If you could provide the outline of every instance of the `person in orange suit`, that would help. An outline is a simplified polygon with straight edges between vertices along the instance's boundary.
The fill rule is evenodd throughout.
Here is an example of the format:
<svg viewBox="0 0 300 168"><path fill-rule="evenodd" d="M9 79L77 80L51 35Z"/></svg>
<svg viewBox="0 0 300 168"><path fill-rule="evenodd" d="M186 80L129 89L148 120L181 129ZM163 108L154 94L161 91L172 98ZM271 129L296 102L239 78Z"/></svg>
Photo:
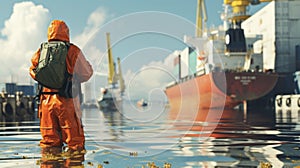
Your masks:
<svg viewBox="0 0 300 168"><path fill-rule="evenodd" d="M38 110L38 115L40 119L40 131L43 139L40 142L40 146L43 150L57 148L57 149L53 151L61 150L64 144L65 143L70 151L85 151L85 139L83 127L81 121L81 113L79 96L72 98L67 98L60 96L57 94L42 94L40 97L40 104ZM67 67L67 71L74 76L79 84L88 81L91 77L93 73L92 67L85 57L80 48L74 44L70 43L66 60ZM48 27L48 41L59 41L70 42L69 33L69 29L65 22L60 20L53 20ZM32 64L29 69L29 73L32 78L35 79L35 75L34 71L38 64L40 53L40 49L38 49L31 59ZM43 87L43 92L58 92L57 90Z"/></svg>

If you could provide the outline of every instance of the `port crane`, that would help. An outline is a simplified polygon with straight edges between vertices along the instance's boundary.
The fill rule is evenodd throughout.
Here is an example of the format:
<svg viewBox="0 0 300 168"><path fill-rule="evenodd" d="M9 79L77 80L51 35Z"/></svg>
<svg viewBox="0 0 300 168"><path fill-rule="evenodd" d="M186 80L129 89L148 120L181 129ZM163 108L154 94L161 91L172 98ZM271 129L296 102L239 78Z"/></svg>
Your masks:
<svg viewBox="0 0 300 168"><path fill-rule="evenodd" d="M232 25L232 26L236 28L240 28L242 22L251 16L247 13L247 8L250 4L253 5L257 5L264 2L270 2L274 0L224 0L223 4L231 7L232 9L232 13L228 16L228 20Z"/></svg>
<svg viewBox="0 0 300 168"><path fill-rule="evenodd" d="M116 73L115 64L113 58L112 51L110 43L110 33L106 33L107 46L108 54L108 71L109 69L108 78L108 83L114 88L118 80L119 82L119 84L120 92L123 93L125 89L124 80L122 74L121 67L120 58L117 58L118 68L118 73Z"/></svg>
<svg viewBox="0 0 300 168"><path fill-rule="evenodd" d="M203 33L203 22L205 23L207 20L207 16L205 4L205 0L198 0L197 10L196 19L196 37L201 37Z"/></svg>
<svg viewBox="0 0 300 168"><path fill-rule="evenodd" d="M107 48L108 56L108 80L107 78L108 84L105 88L101 88L101 92L100 96L97 101L99 109L104 110L111 110L115 111L119 109L121 102L122 104L122 97L125 89L124 82L122 75L121 67L120 58L117 59L118 72L116 71L115 64L112 53L112 49L110 43L110 33L106 33Z"/></svg>
<svg viewBox="0 0 300 168"><path fill-rule="evenodd" d="M270 2L274 0L224 0L223 3L226 6L228 6L232 8L232 14L229 16L224 19L226 19L231 22L234 26L238 26L240 29L240 24L245 20L251 16L248 14L247 13L247 8L250 4L253 5L257 5L264 2ZM203 22L204 24L207 20L207 13L206 11L205 0L198 0L197 6L196 25L196 36L199 37L202 35L203 27Z"/></svg>
<svg viewBox="0 0 300 168"><path fill-rule="evenodd" d="M229 53L246 53L247 51L246 42L244 32L242 28L241 27L241 23L251 16L249 15L247 11L247 7L251 4L252 5L257 5L264 2L270 2L274 0L224 0L223 2L225 10L224 18L223 19L229 23L229 27L224 31L226 31L225 36L226 52ZM206 22L207 18L205 3L205 0L198 0L196 20L196 37L201 37L204 27L203 29L203 24Z"/></svg>
<svg viewBox="0 0 300 168"><path fill-rule="evenodd" d="M229 22L229 27L226 31L225 36L226 52L229 53L246 53L247 51L246 41L244 33L244 31L241 27L242 22L249 18L250 16L247 11L247 7L251 4L252 5L256 5L261 3L262 2L269 2L273 0L224 0L225 11L228 12L226 9L228 6L232 8L230 13L225 13L225 17L224 19Z"/></svg>
<svg viewBox="0 0 300 168"><path fill-rule="evenodd" d="M244 31L241 27L241 23L245 20L250 17L250 16L247 11L247 7L251 4L251 5L255 5L259 4L263 2L270 2L273 0L224 0L223 2L225 10L224 19L226 21L230 24L229 25L228 29L226 26L225 35L226 53L245 53L247 52L246 41L244 33ZM198 0L196 20L196 37L201 37L204 28L203 27L203 23L206 22L207 18L205 3L205 0Z"/></svg>
<svg viewBox="0 0 300 168"><path fill-rule="evenodd" d="M106 33L107 46L108 56L108 71L109 69L108 76L108 83L114 85L116 82L115 67L115 66L112 54L112 50L110 44L110 33Z"/></svg>

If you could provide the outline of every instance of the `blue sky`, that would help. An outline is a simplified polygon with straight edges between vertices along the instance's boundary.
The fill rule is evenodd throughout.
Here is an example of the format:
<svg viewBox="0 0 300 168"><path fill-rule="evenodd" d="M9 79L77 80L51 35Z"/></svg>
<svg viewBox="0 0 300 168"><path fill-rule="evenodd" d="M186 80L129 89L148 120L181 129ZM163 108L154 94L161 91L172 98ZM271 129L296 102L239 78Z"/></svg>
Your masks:
<svg viewBox="0 0 300 168"><path fill-rule="evenodd" d="M111 16L110 19L124 15L130 13L145 11L158 11L169 12L183 17L188 19L193 22L195 21L195 15L197 0L153 0L149 1L145 0L91 0L87 1L79 0L66 0L62 1L58 0L45 1L39 0L32 0L36 5L41 4L46 8L50 10L52 20L53 19L62 19L66 21L72 29L72 33L77 34L83 29L87 19L89 15L99 7L106 9ZM211 24L218 22L220 22L219 13L222 9L222 0L210 0L206 2L208 11L209 18L208 23ZM3 21L9 18L12 12L13 5L18 2L23 2L20 0L2 0L1 2L0 9L1 13L0 18L0 26L3 27Z"/></svg>
<svg viewBox="0 0 300 168"><path fill-rule="evenodd" d="M50 21L54 19L60 19L65 21L70 29L71 41L80 47L92 65L95 71L95 75L102 73L106 73L106 43L105 32L111 32L111 42L113 49L113 55L122 59L122 71L128 83L134 83L134 85L140 85L142 90L145 85L150 85L154 89L157 85L162 84L156 81L162 81L167 82L174 79L165 65L166 61L173 62L165 59L176 50L182 50L185 46L182 39L184 35L194 36L197 0L154 0L148 1L144 0L91 0L87 1L81 0L34 0L30 1L12 0L2 0L0 7L0 46L3 48L0 50L1 60L4 66L0 66L0 83L6 82L29 83L33 81L28 74L28 69L32 55L38 48L41 42L47 40L46 32ZM223 0L206 0L206 5L208 17L207 27L216 27L223 23L219 17L222 10L222 6ZM163 71L163 75L159 76L158 70ZM257 9L257 7L251 7L251 11ZM138 84L137 79L144 82ZM149 82L149 79L154 79L153 83ZM152 66L153 72L150 70Z"/></svg>

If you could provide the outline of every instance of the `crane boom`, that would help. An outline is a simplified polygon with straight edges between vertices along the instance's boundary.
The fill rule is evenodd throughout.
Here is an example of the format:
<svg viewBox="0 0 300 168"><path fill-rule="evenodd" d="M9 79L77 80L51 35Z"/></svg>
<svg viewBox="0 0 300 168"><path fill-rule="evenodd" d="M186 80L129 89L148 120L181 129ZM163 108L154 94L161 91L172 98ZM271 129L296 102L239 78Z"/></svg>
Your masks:
<svg viewBox="0 0 300 168"><path fill-rule="evenodd" d="M106 33L107 46L108 54L108 68L109 72L108 77L108 83L110 84L114 84L116 83L115 78L115 70L114 63L113 59L112 52L110 44L110 33Z"/></svg>
<svg viewBox="0 0 300 168"><path fill-rule="evenodd" d="M196 37L201 37L203 32L203 21L206 22L207 20L207 15L206 11L205 2L204 0L198 0L197 10L196 21Z"/></svg>

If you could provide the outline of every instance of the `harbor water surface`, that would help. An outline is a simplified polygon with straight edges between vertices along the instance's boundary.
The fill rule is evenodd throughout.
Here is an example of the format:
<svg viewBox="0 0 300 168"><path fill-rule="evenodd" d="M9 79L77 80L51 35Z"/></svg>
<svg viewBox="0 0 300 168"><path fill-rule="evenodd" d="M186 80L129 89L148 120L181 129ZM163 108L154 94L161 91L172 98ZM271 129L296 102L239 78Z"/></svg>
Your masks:
<svg viewBox="0 0 300 168"><path fill-rule="evenodd" d="M190 115L185 111L184 116L179 109L172 109L163 103L152 102L146 107L138 107L133 103L125 102L119 111L102 111L96 108L89 108L83 109L82 122L84 126L86 139L86 152L84 160L78 161L73 165L84 167L103 167L107 168L148 167L152 164L162 168L169 164L173 168L225 167L260 167L264 165L271 165L275 167L293 167L300 166L300 146L299 142L300 118L300 111L296 110L287 111L265 110L254 110L245 112L236 110L208 109L199 111ZM0 167L43 167L41 151L38 145L41 138L39 131L39 120L35 118L31 121L9 122L1 122L0 133ZM48 167L63 166L69 159L53 160L47 163Z"/></svg>

